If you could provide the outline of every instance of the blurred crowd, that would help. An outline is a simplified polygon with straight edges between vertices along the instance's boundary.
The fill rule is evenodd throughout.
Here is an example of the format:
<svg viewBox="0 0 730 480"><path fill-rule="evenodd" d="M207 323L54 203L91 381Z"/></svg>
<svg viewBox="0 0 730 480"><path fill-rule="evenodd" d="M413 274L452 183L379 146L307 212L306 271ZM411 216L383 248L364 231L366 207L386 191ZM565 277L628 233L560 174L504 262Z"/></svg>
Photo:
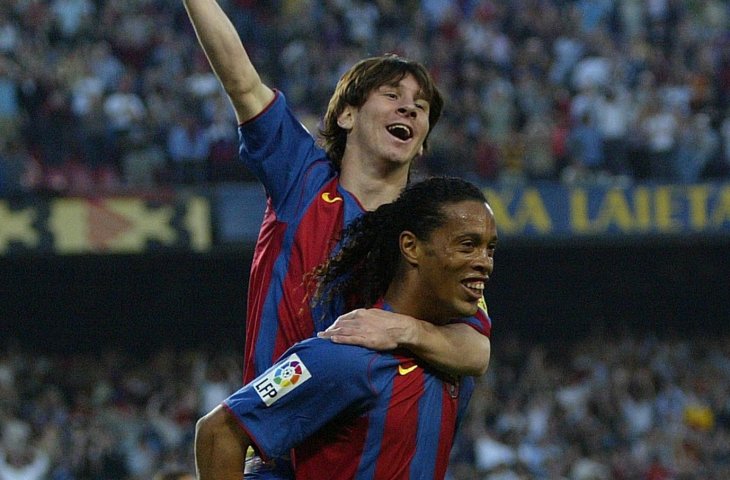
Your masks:
<svg viewBox="0 0 730 480"><path fill-rule="evenodd" d="M151 480L156 473L171 469L193 472L193 448L194 428L197 418L216 405L240 384L241 372L236 354L209 355L201 351L175 352L165 349L142 355L108 349L96 355L40 355L10 341L0 356L0 480Z"/></svg>
<svg viewBox="0 0 730 480"><path fill-rule="evenodd" d="M691 480L718 480L730 478L730 338L661 339L637 334L615 334L560 344L536 344L510 337L495 339L490 370L480 380L454 450L448 480ZM0 352L0 478L31 480L149 480L156 472L173 468L192 471L194 421L239 386L240 356L234 349L211 352L198 349L179 351L162 348L143 356L110 349L96 355L42 354L10 342Z"/></svg>
<svg viewBox="0 0 730 480"><path fill-rule="evenodd" d="M693 182L730 178L730 5L722 0L280 0L268 2L221 0L266 82L283 91L312 132L342 71L363 56L393 51L425 62L447 97L446 111L431 140L432 149L418 167L426 174L456 174L480 182L552 180L625 182L646 181ZM251 176L237 163L237 137L233 113L197 42L180 0L21 0L0 3L0 193L9 194L33 191L66 192L249 180Z"/></svg>
<svg viewBox="0 0 730 480"><path fill-rule="evenodd" d="M461 431L452 464L453 480L470 479L497 480L718 480L730 477L730 338L705 339L693 338L660 339L651 336L612 332L584 339L572 344L532 345L510 338L495 339L495 350L489 372L482 379L470 405L469 418Z"/></svg>

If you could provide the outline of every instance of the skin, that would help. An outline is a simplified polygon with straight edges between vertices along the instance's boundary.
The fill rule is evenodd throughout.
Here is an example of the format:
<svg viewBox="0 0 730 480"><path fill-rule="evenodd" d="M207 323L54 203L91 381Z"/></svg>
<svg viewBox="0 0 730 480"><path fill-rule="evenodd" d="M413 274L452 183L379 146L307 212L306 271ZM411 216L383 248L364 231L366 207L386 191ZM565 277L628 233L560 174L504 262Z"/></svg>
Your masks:
<svg viewBox="0 0 730 480"><path fill-rule="evenodd" d="M420 347L425 341L409 338L417 329L409 329L408 323L413 317L422 318L431 322L420 322L421 327L441 331L449 328L455 334L451 337L440 337L434 334L429 338L448 338L439 348L462 352L463 344L459 337L460 332L471 328L461 324L437 326L437 319L470 316L476 312L478 298L463 285L464 280L487 282L494 266L494 253L497 242L496 222L490 206L476 202L463 206L459 204L449 205L444 208L448 216L447 228L436 231L430 243L419 241L411 232L403 232L401 241L408 240L404 246L415 267L436 269L437 275L424 278L432 278L431 282L420 282L422 290L416 295L406 295L394 292L385 298L398 304L405 298L418 298L418 306L402 306L397 310L418 312L412 316L393 314L377 309L358 309L343 315L325 332L319 334L320 337L331 338L337 342L367 346L371 344L393 348L405 347L435 365L441 361ZM449 297L462 298L461 302L445 312L437 303ZM430 255L421 260L410 250L418 246ZM476 230L470 226L480 224L483 228ZM448 365L441 365L443 370L449 370ZM438 260L435 264L428 259ZM422 299L432 299L428 303ZM453 281L446 282L446 277Z"/></svg>
<svg viewBox="0 0 730 480"><path fill-rule="evenodd" d="M195 476L191 473L158 473L152 480L195 480Z"/></svg>
<svg viewBox="0 0 730 480"><path fill-rule="evenodd" d="M402 257L399 271L385 295L386 301L404 318L419 317L428 319L435 324L445 323L450 318L470 315L476 312L480 295L465 286L465 282L486 282L494 267L494 253L497 241L496 223L491 208L486 204L474 200L444 205L443 210L448 220L427 239L420 239L408 231L402 232L399 241ZM196 471L200 480L241 480L246 450L251 444L251 440L229 412L219 405L197 423L195 441Z"/></svg>
<svg viewBox="0 0 730 480"><path fill-rule="evenodd" d="M194 448L196 472L198 480L241 480L243 476L243 469L247 449L251 445L251 441L247 435L236 422L233 416L219 405L197 422Z"/></svg>
<svg viewBox="0 0 730 480"><path fill-rule="evenodd" d="M409 168L414 158L422 153L424 141L429 131L429 103L419 97L420 87L413 76L407 75L396 85L384 85L369 94L364 104L359 109L348 105L338 118L338 125L348 131L347 144L342 162L341 183L347 190L356 194L366 210L374 210L379 206L395 199L407 182ZM407 126L414 134L404 141L388 132L388 126L396 124ZM383 178L392 180L384 183Z"/></svg>
<svg viewBox="0 0 730 480"><path fill-rule="evenodd" d="M479 301L482 297L484 286L493 270L495 249L497 242L497 231L493 213L487 204L473 201L445 205L442 209L446 216L446 223L425 240L417 238L412 232L402 232L400 241L402 253L409 266L406 275L410 275L410 281L393 282L385 297L394 309L439 325L454 317L467 317L476 313Z"/></svg>
<svg viewBox="0 0 730 480"><path fill-rule="evenodd" d="M396 85L385 85L370 93L365 103L359 108L348 106L338 118L338 123L349 132L341 167L340 183L369 210L394 200L406 184L411 162L423 152L423 143L429 130L428 105L418 94L418 85L411 76L406 76ZM386 350L395 347L409 348L423 359L449 373L468 375L483 375L488 367L490 354L490 340L465 324L449 325L437 328L425 321L370 309L356 313L361 325L354 329L347 322L331 333L325 332L324 337L336 342L353 343L379 350ZM245 122L262 112L275 96L273 90L262 82L246 51L234 26L215 0L182 0L198 39L212 69L229 97L239 123ZM387 126L395 123L403 124L412 128L414 134L411 139L403 141L388 133Z"/></svg>

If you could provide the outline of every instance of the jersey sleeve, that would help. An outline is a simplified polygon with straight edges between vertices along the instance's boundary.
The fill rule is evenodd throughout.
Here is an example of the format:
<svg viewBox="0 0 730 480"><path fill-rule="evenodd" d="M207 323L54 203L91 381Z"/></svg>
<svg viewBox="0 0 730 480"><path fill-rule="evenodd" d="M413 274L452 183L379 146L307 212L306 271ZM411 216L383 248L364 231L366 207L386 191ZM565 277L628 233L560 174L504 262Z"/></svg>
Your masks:
<svg viewBox="0 0 730 480"><path fill-rule="evenodd" d="M489 316L486 302L483 296L479 303L477 311L473 316L453 320L451 323L465 323L484 335L491 338L491 334L492 322Z"/></svg>
<svg viewBox="0 0 730 480"><path fill-rule="evenodd" d="M287 205L298 205L297 199L301 196L306 196L306 188L319 189L323 183L334 175L334 171L323 149L318 146L313 136L297 118L288 106L283 93L277 90L271 104L257 116L239 126L239 155L241 160L262 183L274 209L280 219L287 221L286 214L295 212L286 212Z"/></svg>
<svg viewBox="0 0 730 480"><path fill-rule="evenodd" d="M249 436L263 458L267 459L284 454L315 433L339 414L346 410L350 412L364 411L376 395L368 379L369 366L375 353L361 347L335 344L327 340L313 338L297 344L291 348L268 370L225 400L223 404L234 416Z"/></svg>

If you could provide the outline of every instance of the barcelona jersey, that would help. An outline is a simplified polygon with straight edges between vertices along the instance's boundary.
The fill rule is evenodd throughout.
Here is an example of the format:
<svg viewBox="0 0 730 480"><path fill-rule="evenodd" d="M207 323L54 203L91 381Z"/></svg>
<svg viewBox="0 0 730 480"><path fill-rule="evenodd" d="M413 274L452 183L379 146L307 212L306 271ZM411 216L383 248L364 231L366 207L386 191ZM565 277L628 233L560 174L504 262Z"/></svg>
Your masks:
<svg viewBox="0 0 730 480"><path fill-rule="evenodd" d="M340 186L338 174L323 149L318 146L310 133L299 121L287 105L284 95L277 91L273 102L258 116L239 126L240 158L261 182L266 192L266 208L251 267L247 306L246 341L244 364L244 384L265 371L287 348L329 326L337 316L311 310L307 302L307 274L324 261L336 246L339 234L347 224L365 212L357 199ZM491 326L486 312L481 312L475 317L465 320L482 333L489 335ZM320 323L320 319L328 319L328 323ZM321 308L335 309L336 305Z"/></svg>
<svg viewBox="0 0 730 480"><path fill-rule="evenodd" d="M294 451L292 457L297 479L444 479L457 426L463 415L474 387L472 377L452 378L444 377L407 354L377 352L356 346L337 344L324 339L313 338L299 343L286 352L282 359L257 378L225 400L224 405L236 418L264 460Z"/></svg>

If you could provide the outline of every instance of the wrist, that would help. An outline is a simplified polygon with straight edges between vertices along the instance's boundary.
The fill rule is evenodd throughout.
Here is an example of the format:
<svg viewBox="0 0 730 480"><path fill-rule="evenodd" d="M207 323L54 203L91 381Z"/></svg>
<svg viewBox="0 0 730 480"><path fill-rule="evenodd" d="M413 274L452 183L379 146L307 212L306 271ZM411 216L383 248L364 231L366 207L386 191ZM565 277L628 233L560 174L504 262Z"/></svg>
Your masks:
<svg viewBox="0 0 730 480"><path fill-rule="evenodd" d="M420 339L422 335L423 322L410 316L403 315L394 338L399 348L404 348L412 350L416 348L420 345Z"/></svg>

